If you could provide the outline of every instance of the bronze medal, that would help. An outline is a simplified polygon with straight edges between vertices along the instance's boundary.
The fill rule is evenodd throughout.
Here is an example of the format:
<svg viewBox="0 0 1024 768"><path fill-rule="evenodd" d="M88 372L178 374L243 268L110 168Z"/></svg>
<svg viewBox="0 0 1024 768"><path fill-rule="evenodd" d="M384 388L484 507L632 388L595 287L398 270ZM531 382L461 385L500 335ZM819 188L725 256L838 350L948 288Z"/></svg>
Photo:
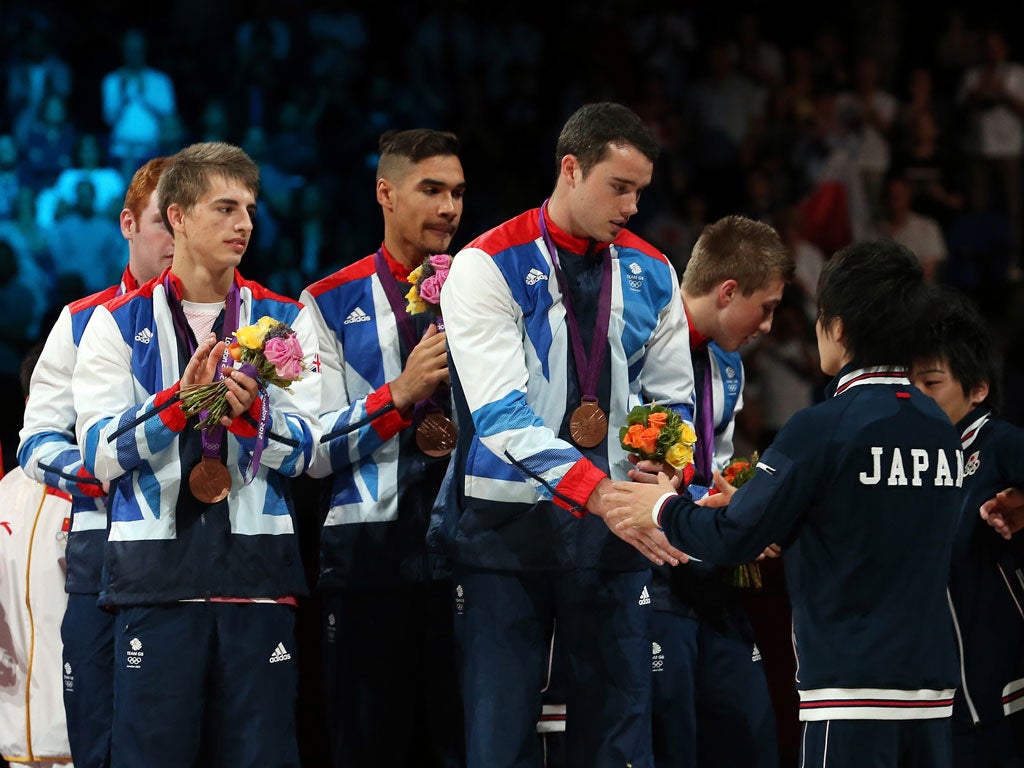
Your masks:
<svg viewBox="0 0 1024 768"><path fill-rule="evenodd" d="M608 427L607 416L595 401L584 400L578 408L572 414L569 427L571 437L578 446L585 448L592 448L598 446L606 436Z"/></svg>
<svg viewBox="0 0 1024 768"><path fill-rule="evenodd" d="M189 488L196 499L207 504L212 504L222 501L228 496L232 483L228 468L217 459L204 456L200 462L192 469L189 478Z"/></svg>
<svg viewBox="0 0 1024 768"><path fill-rule="evenodd" d="M416 430L415 437L418 448L425 454L432 457L443 457L449 455L455 447L458 433L456 427L450 418L439 412L433 412L427 414Z"/></svg>

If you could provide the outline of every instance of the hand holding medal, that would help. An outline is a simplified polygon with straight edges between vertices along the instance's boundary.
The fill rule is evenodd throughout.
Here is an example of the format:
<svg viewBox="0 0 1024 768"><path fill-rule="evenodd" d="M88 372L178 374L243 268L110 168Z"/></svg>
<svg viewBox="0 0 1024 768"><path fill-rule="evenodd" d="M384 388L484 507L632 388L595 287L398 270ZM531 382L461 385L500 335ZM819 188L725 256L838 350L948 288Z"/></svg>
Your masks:
<svg viewBox="0 0 1024 768"><path fill-rule="evenodd" d="M452 258L449 254L429 254L420 265L409 273L410 290L405 294L406 303L404 316L395 308L396 320L412 351L406 369L422 346L422 341L417 344L410 344L411 316L428 310L434 317L434 324L441 333L445 330L440 307L440 292L450 270ZM414 419L417 423L415 438L417 446L425 455L437 458L449 455L456 446L458 431L449 414L449 384L445 381L440 383L422 400L416 404ZM390 283L385 282L384 286L391 300ZM423 338L428 339L434 334L429 333ZM448 365L445 358L445 372Z"/></svg>

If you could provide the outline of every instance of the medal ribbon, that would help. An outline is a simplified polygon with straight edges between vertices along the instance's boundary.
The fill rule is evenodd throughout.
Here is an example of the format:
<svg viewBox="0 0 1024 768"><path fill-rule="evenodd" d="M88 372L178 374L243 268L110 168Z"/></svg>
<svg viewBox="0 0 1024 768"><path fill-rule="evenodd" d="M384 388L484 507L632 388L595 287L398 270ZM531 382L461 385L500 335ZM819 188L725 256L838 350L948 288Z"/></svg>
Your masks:
<svg viewBox="0 0 1024 768"><path fill-rule="evenodd" d="M238 327L241 304L240 293L237 285L233 279L225 300L224 321L222 328L222 334L225 344L221 362L215 371L213 381L218 381L223 377L222 369L228 366L231 359L227 346ZM180 299L175 291L168 271L164 275L163 283L178 339L188 348L190 357L195 353L197 346L196 341L181 306ZM261 411L257 437L251 464L245 482L246 486L250 483L259 467L269 414L268 399L265 388L260 384ZM211 429L202 429L203 457L219 461L224 429L221 424ZM258 380L256 367L246 363L240 367L240 371ZM208 412L202 412L200 417L204 419Z"/></svg>
<svg viewBox="0 0 1024 768"><path fill-rule="evenodd" d="M381 246L375 254L374 258L376 271L394 315L397 326L409 354L419 341L412 316L407 312L405 302L397 281L390 269ZM413 421L419 423L428 412L446 412L443 402L447 399L448 386L440 383L431 397L419 402L414 406ZM439 316L436 321L439 330L445 330Z"/></svg>
<svg viewBox="0 0 1024 768"><path fill-rule="evenodd" d="M596 323L591 340L589 356L585 353L577 319L573 310L568 282L559 265L558 252L545 220L545 214L548 201L544 201L539 214L539 226L553 265L565 308L567 321L575 359L577 379L583 400L597 403L597 388L607 349L607 336L610 322L611 306L611 258L609 248L603 250L603 268Z"/></svg>
<svg viewBox="0 0 1024 768"><path fill-rule="evenodd" d="M713 486L714 424L713 380L710 363L710 352L706 345L691 351L695 380L695 390L700 393L696 406L697 428L697 443L694 456L696 475L693 482L709 487Z"/></svg>

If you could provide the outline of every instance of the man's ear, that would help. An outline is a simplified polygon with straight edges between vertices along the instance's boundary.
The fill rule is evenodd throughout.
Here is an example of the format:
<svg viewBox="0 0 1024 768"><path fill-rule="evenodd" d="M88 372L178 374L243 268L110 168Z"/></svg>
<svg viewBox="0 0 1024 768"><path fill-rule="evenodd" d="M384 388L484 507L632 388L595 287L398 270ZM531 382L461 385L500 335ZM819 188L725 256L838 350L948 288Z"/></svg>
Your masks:
<svg viewBox="0 0 1024 768"><path fill-rule="evenodd" d="M559 167L561 176L563 177L570 188L575 187L576 184L582 181L582 170L576 156L571 154L566 154L562 159Z"/></svg>
<svg viewBox="0 0 1024 768"><path fill-rule="evenodd" d="M729 305L738 294L739 290L738 282L734 279L730 278L722 282L719 286L717 291L717 295L719 306L723 307Z"/></svg>
<svg viewBox="0 0 1024 768"><path fill-rule="evenodd" d="M134 215L130 209L124 208L121 212L119 220L120 224L120 230L124 238L127 240L134 234L137 229Z"/></svg>
<svg viewBox="0 0 1024 768"><path fill-rule="evenodd" d="M167 208L167 219L172 228L175 232L184 231L184 217L185 213L180 204L174 203Z"/></svg>
<svg viewBox="0 0 1024 768"><path fill-rule="evenodd" d="M384 178L378 178L376 185L376 197L378 204L390 210L393 208L392 195L392 187L390 182Z"/></svg>
<svg viewBox="0 0 1024 768"><path fill-rule="evenodd" d="M976 406L982 403L988 395L990 390L989 383L987 382L982 382L982 383L974 387L970 390L969 397L972 406Z"/></svg>

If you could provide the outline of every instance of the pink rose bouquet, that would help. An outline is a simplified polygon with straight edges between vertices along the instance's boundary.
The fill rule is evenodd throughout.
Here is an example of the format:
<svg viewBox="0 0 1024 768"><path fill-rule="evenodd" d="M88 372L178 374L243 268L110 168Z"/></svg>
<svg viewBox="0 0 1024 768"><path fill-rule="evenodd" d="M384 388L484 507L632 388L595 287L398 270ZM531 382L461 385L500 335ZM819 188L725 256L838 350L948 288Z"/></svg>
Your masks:
<svg viewBox="0 0 1024 768"><path fill-rule="evenodd" d="M420 266L410 272L409 279L411 287L406 295L407 303L407 311L411 314L416 314L429 310L439 317L441 313L440 306L440 297L441 289L448 276L452 261L452 257L447 254L432 254L426 258Z"/></svg>
<svg viewBox="0 0 1024 768"><path fill-rule="evenodd" d="M264 315L255 323L237 330L227 348L230 358L237 363L241 363L241 370L259 381L261 388L270 383L290 392L290 385L301 377L307 366L303 358L303 351L295 333L287 324ZM196 429L215 427L229 410L226 400L227 386L222 379L205 384L199 384L182 388L179 396L186 416L202 415Z"/></svg>

